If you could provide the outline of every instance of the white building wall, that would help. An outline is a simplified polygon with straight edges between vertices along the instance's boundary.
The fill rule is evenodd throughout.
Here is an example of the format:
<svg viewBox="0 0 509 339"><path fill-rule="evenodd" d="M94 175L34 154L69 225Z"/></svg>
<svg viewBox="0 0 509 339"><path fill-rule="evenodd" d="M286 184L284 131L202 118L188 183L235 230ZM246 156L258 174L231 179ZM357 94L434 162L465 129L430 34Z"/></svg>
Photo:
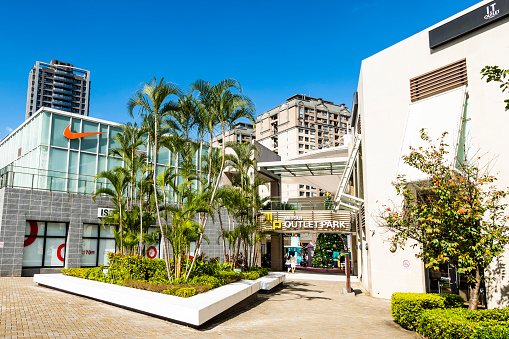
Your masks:
<svg viewBox="0 0 509 339"><path fill-rule="evenodd" d="M502 188L509 186L509 153L507 131L509 124L509 113L504 111L506 94L501 93L499 86L481 79L480 70L487 65L498 65L502 68L509 68L509 48L506 40L509 35L509 19L503 19L455 40L433 50L429 50L428 31L489 2L484 1L363 61L358 85L359 109L362 121L365 201L368 250L362 249L368 262L363 266L363 284L375 297L388 298L396 291L421 292L425 291L424 270L421 261L415 258L415 252L409 245L393 254L389 251L390 244L384 241L386 237L378 226L376 217L382 202L387 203L396 198L395 190L390 183L395 179L410 101L409 79L465 58L467 63L469 107L472 120L472 131L474 150L487 155L481 159L480 167L490 162L493 174L499 178L497 185ZM497 275L497 281L488 287L489 307L508 306L509 276ZM402 260L410 260L411 273L405 273L402 266ZM439 129L441 121L433 121ZM507 265L509 260L504 258L503 263Z"/></svg>

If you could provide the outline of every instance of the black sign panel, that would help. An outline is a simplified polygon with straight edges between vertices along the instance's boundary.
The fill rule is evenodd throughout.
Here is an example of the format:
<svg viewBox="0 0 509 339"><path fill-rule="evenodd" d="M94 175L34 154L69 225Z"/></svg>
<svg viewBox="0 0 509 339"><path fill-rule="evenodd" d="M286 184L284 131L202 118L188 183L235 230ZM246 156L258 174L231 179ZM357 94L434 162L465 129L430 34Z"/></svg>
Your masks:
<svg viewBox="0 0 509 339"><path fill-rule="evenodd" d="M430 31L429 32L429 40L430 48L432 49L482 27L509 15L509 0L497 0L487 4L449 22Z"/></svg>

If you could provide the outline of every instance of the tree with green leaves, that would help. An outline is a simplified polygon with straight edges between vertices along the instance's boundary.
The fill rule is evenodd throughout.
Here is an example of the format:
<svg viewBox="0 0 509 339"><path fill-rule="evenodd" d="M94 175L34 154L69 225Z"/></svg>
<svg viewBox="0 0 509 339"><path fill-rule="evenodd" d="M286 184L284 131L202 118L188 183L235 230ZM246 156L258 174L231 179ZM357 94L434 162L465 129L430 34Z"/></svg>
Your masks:
<svg viewBox="0 0 509 339"><path fill-rule="evenodd" d="M118 223L120 227L120 249L122 254L124 249L123 242L123 213L125 213L125 207L124 196L129 185L130 181L130 173L125 169L117 166L115 169L108 171L103 171L97 174L95 178L96 180L102 178L107 179L107 185L96 189L93 193L92 200L95 202L97 195L104 195L109 196L115 208L118 212Z"/></svg>
<svg viewBox="0 0 509 339"><path fill-rule="evenodd" d="M335 251L344 251L344 240L341 234L325 233L319 233L316 244L315 245L313 258L312 263L312 267L325 268L333 268L333 260L334 262L333 253Z"/></svg>
<svg viewBox="0 0 509 339"><path fill-rule="evenodd" d="M170 99L172 95L178 95L181 91L179 87L173 84L164 82L164 77L158 83L155 77L151 82L145 83L143 87L135 93L128 101L127 107L130 114L134 119L134 111L137 107L140 113L149 121L145 126L151 126L153 133L151 131L152 139L152 152L151 152L153 167L153 180L154 192L156 199L155 204L158 221L161 233L164 239L164 230L159 208L159 203L157 198L158 192L156 175L157 171L157 160L160 147L159 138L162 134L161 130L161 119L169 115L174 108L174 106ZM166 260L166 266L168 277L171 277L171 269L169 257L169 251L166 242L163 240L163 249Z"/></svg>
<svg viewBox="0 0 509 339"><path fill-rule="evenodd" d="M509 229L507 225L507 217L504 211L508 205L502 202L509 192L495 187L496 178L485 171L480 170L477 164L466 160L450 162L448 158L448 146L444 141L445 133L434 143L423 128L421 138L427 143L427 147L411 148L409 155L403 157L404 163L426 174L428 180L417 182L408 182L404 176L398 176L397 181L393 184L403 203L390 206L383 206L380 216L380 225L388 230L393 246L404 247L406 243L419 250L416 256L422 259L426 268L436 269L443 264L453 265L459 273L466 277L470 292L469 310L477 309L480 288L485 270L493 260L504 252L504 248L509 242Z"/></svg>
<svg viewBox="0 0 509 339"><path fill-rule="evenodd" d="M486 66L481 70L482 78L483 80L485 77L488 83L493 81L501 84L499 85L504 93L509 87L509 80L506 80L506 78L509 74L509 70L500 69L498 66ZM506 104L505 111L509 110L509 99L503 100Z"/></svg>

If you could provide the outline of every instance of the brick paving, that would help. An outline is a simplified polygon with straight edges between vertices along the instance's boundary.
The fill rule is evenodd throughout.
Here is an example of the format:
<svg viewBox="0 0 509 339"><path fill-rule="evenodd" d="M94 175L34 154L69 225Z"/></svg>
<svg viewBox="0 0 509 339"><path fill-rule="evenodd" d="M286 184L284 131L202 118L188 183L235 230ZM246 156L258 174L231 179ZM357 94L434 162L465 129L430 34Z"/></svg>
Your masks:
<svg viewBox="0 0 509 339"><path fill-rule="evenodd" d="M303 280L289 276L283 287L271 294L259 294L257 302L207 325L199 330L127 310L85 298L38 286L29 278L0 278L0 338L197 338L388 338L392 339L409 338L421 338L414 333L403 329L394 323L390 315L390 302L363 295L354 297L340 295L344 282L335 281Z"/></svg>

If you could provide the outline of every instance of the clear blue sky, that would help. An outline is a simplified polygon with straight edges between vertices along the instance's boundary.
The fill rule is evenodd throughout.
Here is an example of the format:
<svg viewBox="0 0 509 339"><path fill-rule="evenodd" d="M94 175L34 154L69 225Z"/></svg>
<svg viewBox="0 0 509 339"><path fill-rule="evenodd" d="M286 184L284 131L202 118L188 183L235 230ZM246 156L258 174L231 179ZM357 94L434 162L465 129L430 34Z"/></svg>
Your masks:
<svg viewBox="0 0 509 339"><path fill-rule="evenodd" d="M262 1L258 0L244 1L201 0L197 1L116 1L7 1L2 3L0 16L0 140L24 121L28 75L35 61L61 60L91 71L91 93L90 116L117 122L130 122L125 106L127 100L140 84L154 77L162 77L183 87L199 78L215 83L230 76L240 81L246 94L254 100L259 114L280 104L293 94L302 93L351 106L352 95L356 88L361 61L366 58L478 2L470 0L386 1Z"/></svg>

